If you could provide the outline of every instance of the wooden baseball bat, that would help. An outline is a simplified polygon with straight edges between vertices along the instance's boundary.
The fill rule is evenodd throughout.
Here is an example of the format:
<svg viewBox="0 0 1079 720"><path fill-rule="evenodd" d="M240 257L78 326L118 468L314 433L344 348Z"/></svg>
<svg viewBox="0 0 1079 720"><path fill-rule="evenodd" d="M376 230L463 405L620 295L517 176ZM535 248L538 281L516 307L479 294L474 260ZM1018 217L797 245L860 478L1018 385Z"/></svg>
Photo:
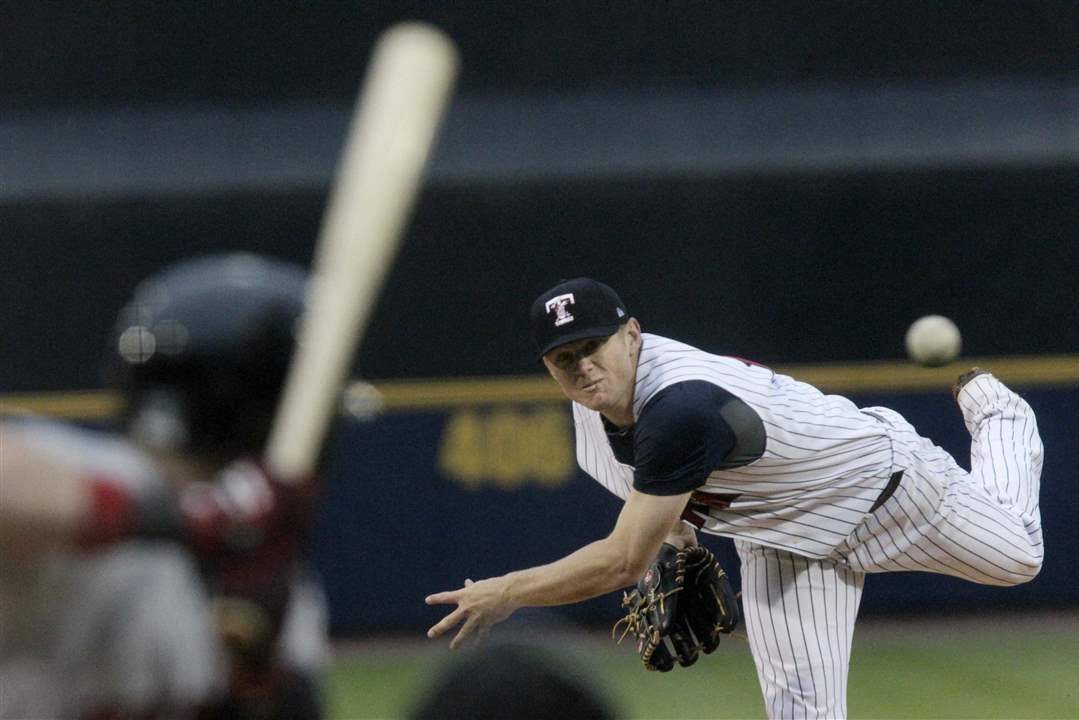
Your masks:
<svg viewBox="0 0 1079 720"><path fill-rule="evenodd" d="M388 270L395 255L420 186L422 174L457 74L458 56L454 43L441 31L426 24L411 22L393 26L379 37L369 65L322 222L297 345L265 452L268 469L283 480L297 482L313 473L341 389Z"/></svg>

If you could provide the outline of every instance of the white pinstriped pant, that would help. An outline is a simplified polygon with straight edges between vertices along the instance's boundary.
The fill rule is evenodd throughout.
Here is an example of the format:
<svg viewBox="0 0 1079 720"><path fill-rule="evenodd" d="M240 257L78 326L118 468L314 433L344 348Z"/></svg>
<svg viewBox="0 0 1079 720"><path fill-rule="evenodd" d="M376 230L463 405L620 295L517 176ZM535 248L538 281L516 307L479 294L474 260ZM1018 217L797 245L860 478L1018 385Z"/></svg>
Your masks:
<svg viewBox="0 0 1079 720"><path fill-rule="evenodd" d="M813 559L739 540L734 542L741 560L742 594L746 626L769 718L841 718L846 716L846 687L853 631L866 573L910 570L942 573L984 584L1010 586L1031 580L1040 569L1043 553L1038 500L1043 449L1030 405L990 375L979 375L965 386L958 399L971 440L971 472L964 471L949 454L921 436L896 412L880 407L870 411L888 425L893 444L895 469L904 469L904 477L894 495L871 515L826 559Z"/></svg>

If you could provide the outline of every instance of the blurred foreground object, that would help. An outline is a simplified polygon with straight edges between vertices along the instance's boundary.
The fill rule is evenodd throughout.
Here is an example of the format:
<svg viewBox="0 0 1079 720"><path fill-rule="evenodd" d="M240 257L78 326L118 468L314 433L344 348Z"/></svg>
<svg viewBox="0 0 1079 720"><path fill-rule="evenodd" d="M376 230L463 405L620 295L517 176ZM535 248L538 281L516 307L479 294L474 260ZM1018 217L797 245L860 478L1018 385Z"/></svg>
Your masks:
<svg viewBox="0 0 1079 720"><path fill-rule="evenodd" d="M579 665L564 653L556 654L550 649L521 641L502 640L455 657L427 690L419 705L408 714L409 720L435 720L441 718L468 718L474 720L495 720L506 718L541 720L603 720L616 717L614 710L590 677L589 669Z"/></svg>
<svg viewBox="0 0 1079 720"><path fill-rule="evenodd" d="M6 623L0 661L15 668L13 688L5 684L4 717L109 714L124 717L164 712L176 717L309 718L321 715L319 693L313 678L325 639L325 614L318 585L301 571L300 554L318 494L313 476L280 481L258 463L294 346L294 327L303 307L306 278L303 268L249 255L219 255L180 262L142 282L121 313L107 354L110 379L125 398L121 436L32 421L0 423L5 447L0 531Z"/></svg>

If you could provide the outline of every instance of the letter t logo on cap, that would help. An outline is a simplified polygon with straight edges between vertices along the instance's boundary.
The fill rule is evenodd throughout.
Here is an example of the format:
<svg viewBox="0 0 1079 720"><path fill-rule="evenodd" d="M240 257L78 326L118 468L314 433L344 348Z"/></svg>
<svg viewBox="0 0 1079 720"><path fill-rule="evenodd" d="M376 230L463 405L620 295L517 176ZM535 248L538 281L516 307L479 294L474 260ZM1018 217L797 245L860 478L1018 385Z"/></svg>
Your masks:
<svg viewBox="0 0 1079 720"><path fill-rule="evenodd" d="M554 325L557 327L573 321L575 317L567 310L567 305L576 303L572 293L559 295L552 298L545 303L545 308L548 315L553 311L555 312L555 318Z"/></svg>

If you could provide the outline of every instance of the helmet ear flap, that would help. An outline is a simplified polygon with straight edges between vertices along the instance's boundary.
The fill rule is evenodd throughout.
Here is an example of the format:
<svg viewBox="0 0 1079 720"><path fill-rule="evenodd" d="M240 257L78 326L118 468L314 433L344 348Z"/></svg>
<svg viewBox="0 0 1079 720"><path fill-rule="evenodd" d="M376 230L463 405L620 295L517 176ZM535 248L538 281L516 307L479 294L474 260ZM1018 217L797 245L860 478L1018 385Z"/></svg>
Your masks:
<svg viewBox="0 0 1079 720"><path fill-rule="evenodd" d="M172 452L177 452L187 449L191 442L190 411L181 393L175 388L164 386L157 386L146 390L131 399L125 411L125 424L131 437L140 445L157 450Z"/></svg>

